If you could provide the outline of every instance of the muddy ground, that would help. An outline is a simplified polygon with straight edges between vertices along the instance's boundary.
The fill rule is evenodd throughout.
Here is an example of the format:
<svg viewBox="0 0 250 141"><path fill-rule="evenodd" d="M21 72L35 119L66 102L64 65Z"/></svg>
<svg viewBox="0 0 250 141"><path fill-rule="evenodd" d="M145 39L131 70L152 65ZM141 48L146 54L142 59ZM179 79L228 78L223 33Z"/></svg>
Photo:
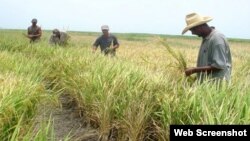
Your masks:
<svg viewBox="0 0 250 141"><path fill-rule="evenodd" d="M48 121L51 116L52 122L53 120L54 137L55 138L51 140L59 141L63 141L67 137L71 138L68 140L73 141L98 141L99 135L97 129L95 129L87 124L86 125L86 121L84 121L84 117L81 117L73 99L69 96L69 95L65 94L59 97L59 106L56 104L43 104L39 106L39 113L35 120L36 120L36 124L38 129L41 124L40 123L44 121Z"/></svg>

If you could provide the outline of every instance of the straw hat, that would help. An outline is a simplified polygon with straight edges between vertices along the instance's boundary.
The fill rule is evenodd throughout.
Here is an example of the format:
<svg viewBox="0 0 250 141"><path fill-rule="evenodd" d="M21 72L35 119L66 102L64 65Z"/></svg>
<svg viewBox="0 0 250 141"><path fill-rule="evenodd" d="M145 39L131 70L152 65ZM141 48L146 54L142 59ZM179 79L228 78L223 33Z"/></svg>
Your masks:
<svg viewBox="0 0 250 141"><path fill-rule="evenodd" d="M182 34L186 33L188 30L196 26L201 25L208 22L212 20L212 17L204 16L202 16L196 13L190 13L192 14L188 14L186 17L186 23L187 25L182 32Z"/></svg>

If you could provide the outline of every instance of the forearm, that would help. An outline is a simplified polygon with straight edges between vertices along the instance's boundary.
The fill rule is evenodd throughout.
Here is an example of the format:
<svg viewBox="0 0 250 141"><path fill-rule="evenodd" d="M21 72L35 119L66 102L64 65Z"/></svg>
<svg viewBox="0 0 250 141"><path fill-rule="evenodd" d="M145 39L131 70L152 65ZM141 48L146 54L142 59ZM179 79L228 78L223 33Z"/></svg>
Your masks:
<svg viewBox="0 0 250 141"><path fill-rule="evenodd" d="M94 46L92 48L92 52L96 52L97 48L98 47Z"/></svg>
<svg viewBox="0 0 250 141"><path fill-rule="evenodd" d="M40 37L42 35L40 34L35 34L37 35L33 35L33 37Z"/></svg>
<svg viewBox="0 0 250 141"><path fill-rule="evenodd" d="M205 72L209 73L218 69L211 66L204 66L202 67L198 67L194 68L194 73Z"/></svg>
<svg viewBox="0 0 250 141"><path fill-rule="evenodd" d="M115 49L119 47L119 44L117 44L112 47Z"/></svg>
<svg viewBox="0 0 250 141"><path fill-rule="evenodd" d="M204 67L199 67L189 68L185 70L185 74L188 76L194 74L192 73L197 73L204 72L211 73L212 71L216 71L220 69L210 66L202 66Z"/></svg>

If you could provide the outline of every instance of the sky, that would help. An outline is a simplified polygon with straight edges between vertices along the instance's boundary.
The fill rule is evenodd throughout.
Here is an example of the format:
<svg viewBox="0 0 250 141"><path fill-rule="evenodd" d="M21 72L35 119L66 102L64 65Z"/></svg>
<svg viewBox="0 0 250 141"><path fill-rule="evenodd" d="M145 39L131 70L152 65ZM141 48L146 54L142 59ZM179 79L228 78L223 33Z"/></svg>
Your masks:
<svg viewBox="0 0 250 141"><path fill-rule="evenodd" d="M185 18L187 14L195 12L201 15L213 17L212 21L207 24L213 26L227 37L234 38L250 39L250 0L0 0L0 28L9 29L27 29L27 27L31 25L31 18L38 18L38 25L45 29L51 30L52 29L57 28L64 31L76 31L99 32L101 31L100 27L105 24L110 26L110 32L117 33L148 33L174 35L180 35L186 25ZM191 35L190 31L184 35Z"/></svg>

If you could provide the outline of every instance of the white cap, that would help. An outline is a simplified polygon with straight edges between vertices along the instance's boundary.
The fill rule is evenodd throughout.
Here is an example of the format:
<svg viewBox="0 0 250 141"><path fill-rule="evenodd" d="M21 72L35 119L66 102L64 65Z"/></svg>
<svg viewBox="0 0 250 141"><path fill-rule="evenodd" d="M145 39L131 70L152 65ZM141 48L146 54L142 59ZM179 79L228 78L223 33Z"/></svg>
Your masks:
<svg viewBox="0 0 250 141"><path fill-rule="evenodd" d="M108 25L102 25L101 28L101 30L109 30L109 29Z"/></svg>

